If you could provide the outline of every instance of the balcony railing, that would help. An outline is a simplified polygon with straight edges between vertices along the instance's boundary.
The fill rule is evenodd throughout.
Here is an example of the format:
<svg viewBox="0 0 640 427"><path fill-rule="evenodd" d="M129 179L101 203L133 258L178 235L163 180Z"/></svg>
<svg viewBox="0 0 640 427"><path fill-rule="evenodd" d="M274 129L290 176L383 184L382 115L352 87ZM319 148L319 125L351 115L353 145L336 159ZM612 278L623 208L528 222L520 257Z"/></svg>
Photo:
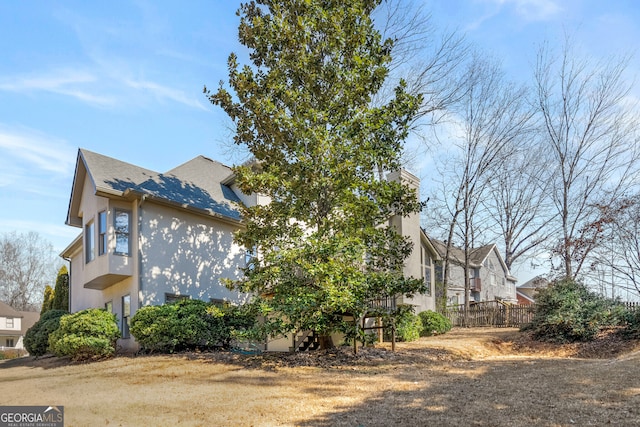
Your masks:
<svg viewBox="0 0 640 427"><path fill-rule="evenodd" d="M481 290L481 279L479 278L471 278L469 279L470 283L470 290L473 292L480 292Z"/></svg>
<svg viewBox="0 0 640 427"><path fill-rule="evenodd" d="M394 310L397 308L396 303L396 297L388 297L379 299L372 300L369 304L370 308L375 309L380 309L388 311Z"/></svg>

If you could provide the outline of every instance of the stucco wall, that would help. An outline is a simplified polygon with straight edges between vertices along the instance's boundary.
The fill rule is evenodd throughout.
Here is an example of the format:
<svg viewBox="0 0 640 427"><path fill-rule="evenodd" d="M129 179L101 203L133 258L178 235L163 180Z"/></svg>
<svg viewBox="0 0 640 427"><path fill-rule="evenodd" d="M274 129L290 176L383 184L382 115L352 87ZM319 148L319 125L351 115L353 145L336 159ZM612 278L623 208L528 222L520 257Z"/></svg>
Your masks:
<svg viewBox="0 0 640 427"><path fill-rule="evenodd" d="M245 264L245 251L233 242L233 233L236 227L217 220L173 209L165 206L147 202L140 209L140 234L139 238L140 252L140 306L161 304L165 302L165 293L187 295L192 298L207 301L211 299L221 299L237 302L245 301L245 295L228 290L223 283L223 279L236 279L242 274L239 268Z"/></svg>

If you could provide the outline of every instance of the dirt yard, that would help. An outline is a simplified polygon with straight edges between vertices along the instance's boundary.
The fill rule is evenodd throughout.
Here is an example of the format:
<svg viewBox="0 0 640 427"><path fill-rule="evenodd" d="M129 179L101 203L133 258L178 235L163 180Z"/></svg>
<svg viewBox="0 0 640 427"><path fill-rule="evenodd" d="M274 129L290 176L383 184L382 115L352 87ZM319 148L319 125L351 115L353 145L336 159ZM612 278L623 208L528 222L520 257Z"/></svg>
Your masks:
<svg viewBox="0 0 640 427"><path fill-rule="evenodd" d="M347 348L312 354L245 356L230 353L186 354L166 356L120 357L102 362L75 364L53 358L35 360L28 358L0 362L0 405L64 405L66 426L192 426L422 426L567 426L640 425L640 343L622 341L610 336L588 345L557 346L533 342L514 329L457 329L444 336L423 338L416 342L399 344L395 354L386 346L364 350L354 357Z"/></svg>

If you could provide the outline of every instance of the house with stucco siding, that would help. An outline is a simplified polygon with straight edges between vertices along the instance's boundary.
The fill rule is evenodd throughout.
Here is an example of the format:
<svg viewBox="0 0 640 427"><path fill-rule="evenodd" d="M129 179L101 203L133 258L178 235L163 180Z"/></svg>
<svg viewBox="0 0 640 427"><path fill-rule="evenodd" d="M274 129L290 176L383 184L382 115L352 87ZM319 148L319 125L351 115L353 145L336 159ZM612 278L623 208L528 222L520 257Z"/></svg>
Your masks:
<svg viewBox="0 0 640 427"><path fill-rule="evenodd" d="M242 304L249 296L227 289L224 285L225 279L237 279L252 254L234 242L233 233L243 227L239 207L269 203L269 199L258 194L244 195L237 186L231 168L204 156L199 156L175 168L161 173L83 149L79 148L72 185L66 224L79 229L79 234L60 255L70 263L70 312L90 308L105 308L115 314L119 322L123 338L117 343L124 348L134 349L138 346L128 332L129 320L141 306L162 304L181 298L186 298ZM389 221L399 232L414 242L414 250L405 265L405 275L412 277L422 277L427 283L428 292L410 299L399 296L395 303L413 304L418 312L435 308L435 266L438 259L437 252L420 227L419 213L406 218L394 217ZM418 190L420 181L405 170L391 174L387 179L402 180ZM286 349L292 345L288 336L274 341L269 349Z"/></svg>

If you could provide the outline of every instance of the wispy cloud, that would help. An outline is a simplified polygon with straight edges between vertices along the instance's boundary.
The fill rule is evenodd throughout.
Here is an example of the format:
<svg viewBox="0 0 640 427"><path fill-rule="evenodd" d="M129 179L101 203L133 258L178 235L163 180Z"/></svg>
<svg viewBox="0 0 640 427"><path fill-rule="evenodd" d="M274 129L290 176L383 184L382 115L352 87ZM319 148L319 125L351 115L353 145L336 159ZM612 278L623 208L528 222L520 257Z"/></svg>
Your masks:
<svg viewBox="0 0 640 427"><path fill-rule="evenodd" d="M68 96L90 104L99 105L111 105L115 102L113 98L92 93L88 86L94 86L98 79L95 74L89 72L69 69L59 69L39 74L33 74L29 76L12 76L0 78L0 90L21 93L43 91Z"/></svg>
<svg viewBox="0 0 640 427"><path fill-rule="evenodd" d="M554 18L560 14L563 9L556 0L499 0L506 4L513 4L517 13L526 20L535 21L545 21Z"/></svg>
<svg viewBox="0 0 640 427"><path fill-rule="evenodd" d="M36 170L46 171L65 176L72 172L75 159L74 155L75 149L64 140L52 137L30 129L10 129L0 124L0 154L4 162L13 165L14 175L16 169L25 171ZM4 171L0 171L0 182L13 181L17 175L7 176Z"/></svg>
<svg viewBox="0 0 640 427"><path fill-rule="evenodd" d="M149 93L158 99L165 99L176 102L191 107L207 111L207 109L201 102L194 98L189 96L183 91L159 84L151 81L137 80L125 80L124 83L131 88Z"/></svg>
<svg viewBox="0 0 640 427"><path fill-rule="evenodd" d="M482 3L489 5L490 9L481 14L474 22L467 26L467 30L473 30L479 27L486 21L492 18L502 12L504 8L510 8L522 19L526 21L545 21L553 19L560 15L563 9L557 0L482 0Z"/></svg>

